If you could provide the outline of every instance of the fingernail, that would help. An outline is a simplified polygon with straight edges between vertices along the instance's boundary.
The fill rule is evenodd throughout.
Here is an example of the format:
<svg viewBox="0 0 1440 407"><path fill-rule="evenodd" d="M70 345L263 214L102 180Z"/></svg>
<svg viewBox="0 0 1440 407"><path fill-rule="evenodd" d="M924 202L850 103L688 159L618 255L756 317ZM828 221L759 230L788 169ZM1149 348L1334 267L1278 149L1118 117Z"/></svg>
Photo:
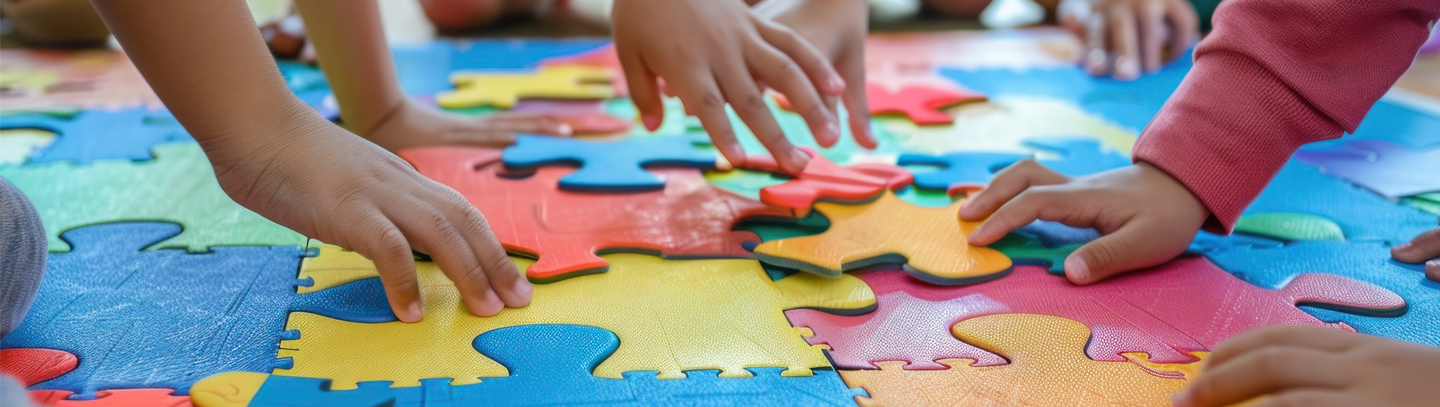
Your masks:
<svg viewBox="0 0 1440 407"><path fill-rule="evenodd" d="M797 174L802 171L808 164L810 157L802 151L796 149L791 151L792 159L797 165Z"/></svg>
<svg viewBox="0 0 1440 407"><path fill-rule="evenodd" d="M651 115L642 115L642 121L647 130L651 131L655 131L659 127L660 123L660 119L658 117Z"/></svg>
<svg viewBox="0 0 1440 407"><path fill-rule="evenodd" d="M1071 281L1077 283L1088 282L1091 277L1091 272L1086 263L1081 257L1072 255L1065 260L1064 268Z"/></svg>
<svg viewBox="0 0 1440 407"><path fill-rule="evenodd" d="M846 85L844 81L837 77L832 77L829 82L828 86L829 86L831 92L837 94L843 92Z"/></svg>
<svg viewBox="0 0 1440 407"><path fill-rule="evenodd" d="M1134 79L1138 77L1140 73L1140 68L1138 62L1132 58L1121 57L1116 60L1116 76L1122 79Z"/></svg>
<svg viewBox="0 0 1440 407"><path fill-rule="evenodd" d="M423 318L423 305L420 300L416 300L409 305L406 318L402 318L403 322L411 323L418 322Z"/></svg>
<svg viewBox="0 0 1440 407"><path fill-rule="evenodd" d="M526 278L522 277L516 279L512 289L516 294L527 299L531 298L535 287Z"/></svg>
<svg viewBox="0 0 1440 407"><path fill-rule="evenodd" d="M1089 53L1087 59L1087 64L1089 68L1093 69L1097 69L1101 68L1106 63L1107 57L1104 52L1096 50Z"/></svg>
<svg viewBox="0 0 1440 407"><path fill-rule="evenodd" d="M564 136L569 136L573 135L573 128L569 124L561 123L557 129L558 134Z"/></svg>
<svg viewBox="0 0 1440 407"><path fill-rule="evenodd" d="M1408 250L1412 247L1412 242L1407 241L1394 247L1395 250L1399 250L1403 251Z"/></svg>
<svg viewBox="0 0 1440 407"><path fill-rule="evenodd" d="M829 122L825 128L825 130L828 134L827 136L829 140L838 140L840 136L841 132L840 127L839 129L838 124L832 121L833 122Z"/></svg>

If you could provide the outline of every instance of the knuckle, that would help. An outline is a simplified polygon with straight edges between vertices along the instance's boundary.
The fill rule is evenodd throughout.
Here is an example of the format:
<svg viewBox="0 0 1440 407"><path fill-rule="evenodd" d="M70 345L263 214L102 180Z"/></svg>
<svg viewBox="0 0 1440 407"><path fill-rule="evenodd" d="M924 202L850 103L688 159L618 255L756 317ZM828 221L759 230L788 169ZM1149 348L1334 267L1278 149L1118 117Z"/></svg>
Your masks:
<svg viewBox="0 0 1440 407"><path fill-rule="evenodd" d="M755 92L751 92L742 99L740 106L743 110L750 114L755 114L757 115L769 113L768 105L764 102L764 97L760 94Z"/></svg>
<svg viewBox="0 0 1440 407"><path fill-rule="evenodd" d="M723 109L725 105L724 99L717 92L709 91L711 92L706 92L701 95L698 101L702 109L711 111L715 111Z"/></svg>
<svg viewBox="0 0 1440 407"><path fill-rule="evenodd" d="M377 235L377 239L374 243L374 250L382 255L395 255L408 254L410 248L408 242L405 237L399 230L392 227L388 227Z"/></svg>

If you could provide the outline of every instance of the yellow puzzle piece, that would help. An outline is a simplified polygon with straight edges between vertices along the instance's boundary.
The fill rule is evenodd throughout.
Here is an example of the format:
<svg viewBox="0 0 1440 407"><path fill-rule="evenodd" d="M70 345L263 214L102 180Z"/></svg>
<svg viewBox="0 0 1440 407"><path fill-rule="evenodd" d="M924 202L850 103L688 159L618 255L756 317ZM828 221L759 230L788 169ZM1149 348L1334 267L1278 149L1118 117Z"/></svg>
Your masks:
<svg viewBox="0 0 1440 407"><path fill-rule="evenodd" d="M613 75L607 68L572 66L541 67L536 73L492 73L458 72L451 75L451 82L456 86L456 90L437 94L436 101L442 107L455 109L488 106L506 109L512 108L521 98L556 99L606 99L614 96Z"/></svg>
<svg viewBox="0 0 1440 407"><path fill-rule="evenodd" d="M839 276L843 271L885 262L906 262L908 271L917 278L935 284L967 284L998 277L1013 266L1008 256L990 248L969 246L966 236L980 223L958 221L958 210L965 201L956 202L946 207L930 208L908 204L887 190L877 201L862 205L846 205L822 202L813 207L831 221L831 228L818 235L776 240L763 243L754 250L756 257L767 263L804 270L828 276Z"/></svg>
<svg viewBox="0 0 1440 407"><path fill-rule="evenodd" d="M1086 326L1076 321L1051 316L1028 314L999 314L962 321L952 326L952 332L958 339L1004 356L1011 364L1001 366L971 367L968 359L946 359L938 361L951 367L946 370L903 370L904 362L877 362L881 370L840 371L842 378L850 387L864 387L870 398L856 397L861 406L1111 406L1154 406L1169 405L1171 395L1180 391L1187 383L1186 377L1200 366L1200 361L1182 365L1100 361L1089 360L1084 350L1091 332Z"/></svg>
<svg viewBox="0 0 1440 407"><path fill-rule="evenodd" d="M474 350L471 342L480 334L501 327L534 324L582 324L607 329L619 336L621 347L593 371L596 376L620 379L622 371L657 370L660 378L682 378L686 370L719 369L722 377L748 377L750 367L785 367L784 375L811 375L810 369L830 366L820 349L809 345L783 315L783 310L798 308L861 310L875 306L874 293L858 278L831 279L802 273L773 282L755 260L667 260L639 254L613 254L602 256L611 263L609 271L536 286L532 303L524 308L506 310L494 317L475 317L465 310L455 287L432 262L417 262L417 272L427 313L419 323L353 323L302 312L291 312L286 328L299 331L300 339L281 341L279 357L293 357L293 369L275 369L275 374L333 379L333 390L354 389L358 381L394 381L394 386L419 386L418 379L451 377L455 385L475 383L482 377L507 376L507 369ZM365 261L357 253L323 247L318 257L305 259L300 278L314 278L313 291L365 277L354 272L354 264ZM521 271L534 261L516 258ZM375 276L372 265L367 276Z"/></svg>

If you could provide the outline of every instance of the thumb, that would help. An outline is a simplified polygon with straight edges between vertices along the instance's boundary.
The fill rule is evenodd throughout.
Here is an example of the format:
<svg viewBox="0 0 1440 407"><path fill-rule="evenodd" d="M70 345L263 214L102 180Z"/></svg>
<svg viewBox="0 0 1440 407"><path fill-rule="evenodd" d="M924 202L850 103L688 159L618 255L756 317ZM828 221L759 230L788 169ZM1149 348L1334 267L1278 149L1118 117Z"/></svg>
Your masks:
<svg viewBox="0 0 1440 407"><path fill-rule="evenodd" d="M1167 228L1162 224L1150 221L1133 219L1112 233L1101 237L1079 248L1067 257L1064 264L1065 274L1072 283L1083 285L1091 284L1118 274L1162 264L1176 257L1184 251L1193 236L1183 237L1172 228Z"/></svg>

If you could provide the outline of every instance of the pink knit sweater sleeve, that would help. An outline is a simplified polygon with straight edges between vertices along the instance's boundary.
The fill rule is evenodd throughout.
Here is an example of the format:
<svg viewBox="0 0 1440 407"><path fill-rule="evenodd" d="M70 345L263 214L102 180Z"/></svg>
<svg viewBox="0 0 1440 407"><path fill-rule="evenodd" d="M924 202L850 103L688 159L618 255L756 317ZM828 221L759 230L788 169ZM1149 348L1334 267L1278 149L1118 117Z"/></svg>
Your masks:
<svg viewBox="0 0 1440 407"><path fill-rule="evenodd" d="M1142 134L1133 152L1134 159L1158 166L1188 187L1214 215L1204 227L1211 232L1228 233L1242 212L1302 144L1337 137L1354 130L1371 107L1407 68L1440 16L1440 0L1226 0L1214 14L1214 30L1195 48L1193 69Z"/></svg>

